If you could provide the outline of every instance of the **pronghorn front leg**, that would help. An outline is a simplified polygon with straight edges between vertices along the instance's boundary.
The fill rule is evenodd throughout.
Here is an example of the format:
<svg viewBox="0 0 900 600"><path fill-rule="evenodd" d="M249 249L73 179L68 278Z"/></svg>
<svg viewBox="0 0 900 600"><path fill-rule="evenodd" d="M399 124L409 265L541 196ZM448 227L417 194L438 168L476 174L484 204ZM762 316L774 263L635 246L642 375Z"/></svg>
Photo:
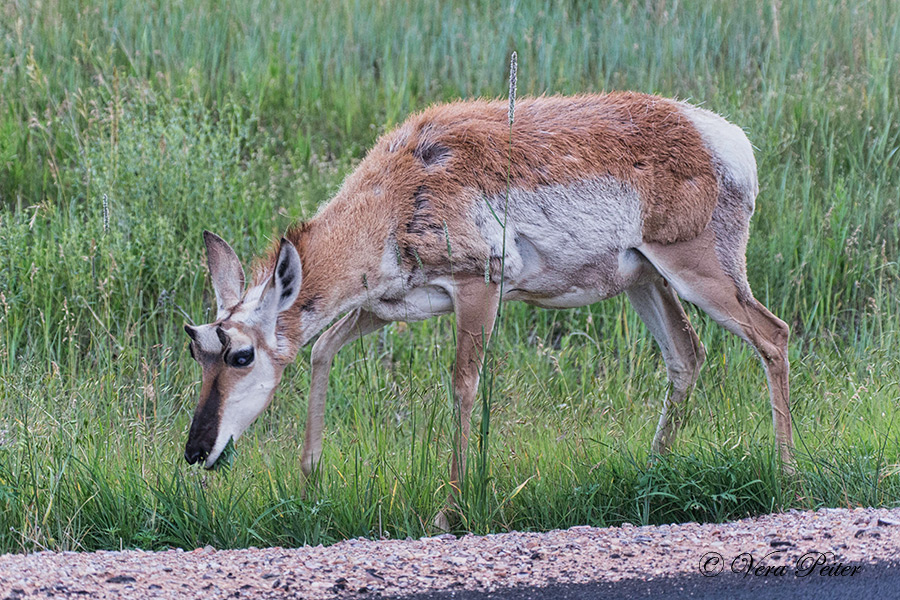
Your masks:
<svg viewBox="0 0 900 600"><path fill-rule="evenodd" d="M321 455L324 413L330 371L334 357L343 346L379 329L389 323L362 309L357 309L344 316L319 337L312 348L311 357L310 389L308 403L308 411L301 468L307 479L315 468Z"/></svg>
<svg viewBox="0 0 900 600"><path fill-rule="evenodd" d="M454 299L457 327L457 340L456 359L453 377L453 389L455 406L453 451L450 474L450 502L459 491L461 478L464 474L468 441L471 429L471 416L484 358L484 350L489 340L496 316L500 297L499 284L485 283L482 278L472 278L461 282L457 281ZM440 529L448 529L448 522L442 510L434 522Z"/></svg>

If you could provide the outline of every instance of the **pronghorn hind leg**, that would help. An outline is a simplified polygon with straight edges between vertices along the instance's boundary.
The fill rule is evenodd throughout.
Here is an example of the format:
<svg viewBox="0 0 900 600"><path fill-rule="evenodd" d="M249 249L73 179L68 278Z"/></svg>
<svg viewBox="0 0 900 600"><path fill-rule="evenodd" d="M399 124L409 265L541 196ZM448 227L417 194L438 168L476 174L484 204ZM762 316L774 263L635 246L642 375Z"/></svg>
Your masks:
<svg viewBox="0 0 900 600"><path fill-rule="evenodd" d="M492 282L487 284L479 277L457 282L454 300L457 326L456 357L453 376L454 414L454 434L449 485L448 507L453 505L460 490L460 482L465 473L466 455L471 426L471 417L484 359L484 350L489 340L496 316L500 298L499 286ZM437 528L444 530L450 529L446 508L436 515L434 523Z"/></svg>
<svg viewBox="0 0 900 600"><path fill-rule="evenodd" d="M310 388L308 402L308 410L301 464L305 478L309 478L321 457L324 414L329 375L334 357L342 347L385 326L388 322L377 317L371 313L357 308L339 320L320 336L312 348L311 357Z"/></svg>
<svg viewBox="0 0 900 600"><path fill-rule="evenodd" d="M673 286L681 297L699 307L725 328L743 339L756 350L765 369L768 381L776 440L785 469L791 470L793 445L789 398L788 326L752 296L744 271L728 273L717 255L716 240L712 231L708 229L694 240L669 245L645 244L639 249Z"/></svg>
<svg viewBox="0 0 900 600"><path fill-rule="evenodd" d="M686 400L694 386L705 358L706 352L690 322L673 288L658 274L654 273L651 280L626 290L630 302L657 342L666 364L668 387L651 449L654 454L664 453L669 449L683 420Z"/></svg>

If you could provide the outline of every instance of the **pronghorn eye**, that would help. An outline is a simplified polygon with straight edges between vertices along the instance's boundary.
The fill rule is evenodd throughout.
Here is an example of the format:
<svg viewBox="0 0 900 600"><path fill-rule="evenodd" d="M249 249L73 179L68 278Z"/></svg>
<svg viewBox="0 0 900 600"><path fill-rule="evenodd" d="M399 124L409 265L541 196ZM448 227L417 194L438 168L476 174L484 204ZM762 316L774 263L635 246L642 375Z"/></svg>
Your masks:
<svg viewBox="0 0 900 600"><path fill-rule="evenodd" d="M252 348L248 348L227 354L226 361L230 366L237 367L244 367L248 366L253 362L254 356L254 352Z"/></svg>

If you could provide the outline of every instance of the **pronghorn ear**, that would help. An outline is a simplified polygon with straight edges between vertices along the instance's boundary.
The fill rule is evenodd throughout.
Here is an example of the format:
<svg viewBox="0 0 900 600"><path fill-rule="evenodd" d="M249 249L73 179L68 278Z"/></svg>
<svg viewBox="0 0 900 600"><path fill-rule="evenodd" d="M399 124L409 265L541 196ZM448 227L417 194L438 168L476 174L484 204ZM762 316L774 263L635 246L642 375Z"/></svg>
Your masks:
<svg viewBox="0 0 900 600"><path fill-rule="evenodd" d="M273 274L268 283L261 299L259 309L267 314L274 315L288 309L294 302L299 294L302 278L302 271L300 258L294 244L282 237L277 260Z"/></svg>
<svg viewBox="0 0 900 600"><path fill-rule="evenodd" d="M241 300L244 287L244 273L238 257L232 248L220 237L208 231L204 231L203 234L207 252L208 266L217 301L217 309L219 317L225 311L235 306Z"/></svg>

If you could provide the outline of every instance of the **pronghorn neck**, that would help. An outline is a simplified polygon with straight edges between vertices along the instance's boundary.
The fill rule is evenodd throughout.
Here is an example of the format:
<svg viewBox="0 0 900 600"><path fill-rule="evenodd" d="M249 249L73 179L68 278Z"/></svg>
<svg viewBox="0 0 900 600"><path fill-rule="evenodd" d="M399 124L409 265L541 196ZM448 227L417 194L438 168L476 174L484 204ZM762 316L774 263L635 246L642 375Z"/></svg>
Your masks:
<svg viewBox="0 0 900 600"><path fill-rule="evenodd" d="M280 315L277 327L278 335L290 349L290 359L326 326L340 315L363 304L372 285L381 280L380 259L389 233L378 219L366 219L361 226L359 218L350 218L343 212L359 205L355 202L343 202L340 194L322 212L309 221L291 227L284 236L297 248L301 261L303 277L300 292L292 307ZM274 244L255 272L254 283L258 285L266 281L273 271L278 244Z"/></svg>

